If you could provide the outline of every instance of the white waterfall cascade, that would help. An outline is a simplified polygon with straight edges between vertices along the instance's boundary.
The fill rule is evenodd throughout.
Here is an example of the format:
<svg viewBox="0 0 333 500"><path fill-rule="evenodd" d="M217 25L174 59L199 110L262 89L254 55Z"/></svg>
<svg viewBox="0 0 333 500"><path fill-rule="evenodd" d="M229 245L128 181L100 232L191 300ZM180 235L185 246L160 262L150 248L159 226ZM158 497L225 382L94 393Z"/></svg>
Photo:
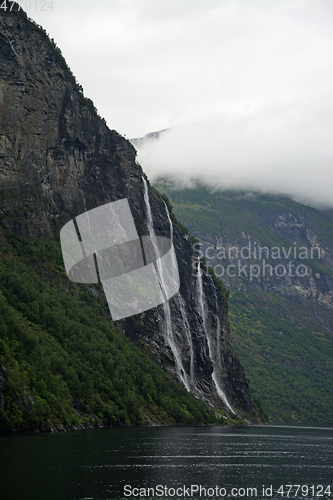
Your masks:
<svg viewBox="0 0 333 500"><path fill-rule="evenodd" d="M179 378L187 390L190 391L190 387L187 376L182 363L181 356L174 341L172 327L171 312L168 300L163 301L164 323L164 335L166 343L170 348L173 354L175 362L177 374ZM142 177L144 189L144 198L147 214L147 222L149 234L153 245L157 261L157 268L163 293L166 297L166 288L163 276L163 270L159 261L159 250L155 239L155 235L151 210L148 188L146 180Z"/></svg>
<svg viewBox="0 0 333 500"><path fill-rule="evenodd" d="M85 210L88 223L89 229L91 229L90 223L89 216L87 209L87 207L85 197L83 192L83 199Z"/></svg>
<svg viewBox="0 0 333 500"><path fill-rule="evenodd" d="M215 350L213 349L212 342L212 338L210 326L208 322L208 310L203 288L202 275L200 264L200 260L198 258L197 281L196 279L197 291L197 305L203 321L204 330L208 346L209 356L213 366L212 379L214 383L218 396L222 401L229 411L235 414L234 410L231 407L224 392L220 386L218 374L221 367L220 350L220 322L218 318L217 329L217 345Z"/></svg>
<svg viewBox="0 0 333 500"><path fill-rule="evenodd" d="M187 316L185 306L184 300L179 291L178 290L177 297L179 305L179 309L182 317L182 322L188 345L190 349L190 380L192 387L194 384L194 354L193 345L190 327ZM165 208L169 223L170 227L170 238L173 244L173 225L167 204L164 201ZM174 264L177 266L177 263Z"/></svg>
<svg viewBox="0 0 333 500"><path fill-rule="evenodd" d="M180 293L178 291L177 296L179 304L179 309L181 313L182 318L182 322L184 326L184 329L188 344L189 344L190 350L190 380L192 387L195 385L194 362L194 353L193 344L192 340L190 327L187 316L185 308L185 303L183 298Z"/></svg>
<svg viewBox="0 0 333 500"><path fill-rule="evenodd" d="M83 194L83 200L86 213L87 211L87 207L84 192Z"/></svg>

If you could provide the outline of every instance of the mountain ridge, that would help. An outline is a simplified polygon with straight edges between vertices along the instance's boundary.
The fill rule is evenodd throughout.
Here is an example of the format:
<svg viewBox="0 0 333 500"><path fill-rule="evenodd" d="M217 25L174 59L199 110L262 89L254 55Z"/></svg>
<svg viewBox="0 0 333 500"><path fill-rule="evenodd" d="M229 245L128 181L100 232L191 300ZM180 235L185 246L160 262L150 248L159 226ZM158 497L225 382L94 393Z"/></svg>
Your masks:
<svg viewBox="0 0 333 500"><path fill-rule="evenodd" d="M57 48L40 27L29 21L23 12L0 12L1 38L1 90L0 207L2 252L1 281L4 320L2 324L0 410L2 428L16 430L63 428L69 425L114 425L143 423L147 415L153 420L175 423L196 423L220 420L236 421L240 418L259 422L262 417L251 398L245 373L229 344L228 308L227 295L217 288L209 273L193 274L192 264L199 259L189 243L186 229L168 209L168 200L148 184L148 197L156 235L170 237L172 230L180 277L180 292L168 302L168 311L161 306L113 324L108 317L104 295L99 286L70 284L64 272L59 243L59 231L64 224L82 213L116 200L127 198L139 236L149 234L144 186L145 175L136 161L136 152L133 146L115 131L109 130L89 99L85 97ZM150 371L144 379L137 352L126 339L130 340L162 368L167 379L147 361ZM181 385L180 369L172 344L182 361L183 379L187 380L192 392L188 393ZM198 296L199 282L207 310L204 320ZM217 387L235 410L230 411L218 394ZM50 360L50 369L38 359L38 353ZM92 317L102 318L100 327L94 327ZM136 363L132 366L126 353L131 353ZM98 351L98 338L102 342L104 353ZM56 380L61 381L62 393L58 391ZM166 394L159 384L165 380ZM109 325L102 321L106 314ZM188 342L184 337L184 331L188 332Z"/></svg>

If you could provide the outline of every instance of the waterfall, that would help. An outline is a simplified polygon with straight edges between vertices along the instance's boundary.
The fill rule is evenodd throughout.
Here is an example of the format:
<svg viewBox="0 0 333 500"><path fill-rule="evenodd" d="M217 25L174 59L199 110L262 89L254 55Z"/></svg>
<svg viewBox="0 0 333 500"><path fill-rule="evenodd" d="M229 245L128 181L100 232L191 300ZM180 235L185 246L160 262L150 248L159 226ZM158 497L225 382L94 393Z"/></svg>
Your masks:
<svg viewBox="0 0 333 500"><path fill-rule="evenodd" d="M163 301L164 323L164 335L166 343L170 348L173 354L175 362L177 374L183 384L188 391L190 391L190 387L187 379L187 375L183 367L181 356L178 350L173 337L171 314L170 306L168 300ZM148 188L146 180L142 176L144 191L144 198L146 209L148 230L154 249L157 260L157 268L163 293L166 296L165 292L166 288L163 276L163 271L159 261L159 250L155 238L155 234L150 203Z"/></svg>
<svg viewBox="0 0 333 500"><path fill-rule="evenodd" d="M86 200L85 199L84 192L83 195L83 200L86 213L87 211Z"/></svg>
<svg viewBox="0 0 333 500"><path fill-rule="evenodd" d="M186 337L190 350L190 377L191 385L194 386L194 354L193 345L190 327L187 316L185 306L184 300L179 291L178 290L177 297L179 305L179 309L182 317L182 323ZM173 244L173 225L167 204L164 201L164 204L169 223L170 227L170 238Z"/></svg>
<svg viewBox="0 0 333 500"><path fill-rule="evenodd" d="M199 312L202 318L206 340L207 340L209 356L213 366L212 379L219 397L227 408L235 415L234 411L231 407L224 392L220 386L219 379L219 373L221 369L220 346L220 322L218 317L216 315L217 323L217 342L216 349L213 350L211 329L208 320L208 310L203 288L202 274L199 257L198 259L197 286L197 304Z"/></svg>
<svg viewBox="0 0 333 500"><path fill-rule="evenodd" d="M170 215L168 207L165 201L163 199L163 201L165 208L167 216L169 222L170 230L170 238L173 243L173 226Z"/></svg>
<svg viewBox="0 0 333 500"><path fill-rule="evenodd" d="M151 237L156 235L155 234L153 226L153 221L152 216L150 203L148 189L147 183L144 177L142 177L144 189L144 198L147 214L147 220L148 230Z"/></svg>
<svg viewBox="0 0 333 500"><path fill-rule="evenodd" d="M183 326L184 326L184 329L187 340L190 347L190 378L191 384L193 387L195 383L194 368L194 352L192 339L190 327L186 313L184 300L180 293L178 291L177 296L179 304L179 309L181 313Z"/></svg>
<svg viewBox="0 0 333 500"><path fill-rule="evenodd" d="M86 202L84 192L82 193L83 195L83 199L85 210L86 216L88 223L89 229L91 229L89 217L89 214L88 214Z"/></svg>

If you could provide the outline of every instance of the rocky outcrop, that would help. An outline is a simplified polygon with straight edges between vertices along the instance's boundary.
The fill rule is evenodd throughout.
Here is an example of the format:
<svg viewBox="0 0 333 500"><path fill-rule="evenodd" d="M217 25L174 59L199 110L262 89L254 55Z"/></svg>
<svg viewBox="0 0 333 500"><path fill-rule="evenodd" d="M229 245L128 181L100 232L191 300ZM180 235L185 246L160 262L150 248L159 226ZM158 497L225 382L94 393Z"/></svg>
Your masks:
<svg viewBox="0 0 333 500"><path fill-rule="evenodd" d="M51 238L67 221L84 212L112 201L127 198L139 235L148 235L147 208L144 197L143 169L136 163L136 151L130 143L114 131L109 130L103 119L98 116L91 102L84 97L56 47L49 40L44 31L26 19L25 14L7 11L0 14L1 49L0 82L0 184L1 193L0 208L1 224L7 230L25 237ZM128 337L139 344L143 341L154 352L159 363L177 379L186 383L189 389L215 407L232 407L233 411L252 413L255 409L249 394L248 383L242 367L230 348L228 337L228 310L227 297L218 291L212 278L205 271L200 279L207 311L203 317L198 297L198 272L195 266L198 260L184 232L173 216L169 217L166 205L159 193L150 188L149 197L153 218L154 230L157 235L170 237L172 231L180 275L180 292L170 300L171 324L166 327L166 312L161 306L117 323ZM181 360L178 364L166 335L170 336Z"/></svg>
<svg viewBox="0 0 333 500"><path fill-rule="evenodd" d="M302 239L298 238L294 232L294 240L299 240L288 244L276 246L268 245L251 235L234 228L234 233L233 237L221 233L213 237L198 231L196 235L202 243L202 253L212 258L208 260L210 265L216 268L217 275L223 272L223 280L228 288L235 290L243 289L246 282L269 292L297 298L299 296L307 297L333 310L333 280L330 275L319 271L319 265L324 266L330 269L330 256L324 245L319 243L318 239L310 229L305 231ZM317 263L317 269L313 266ZM252 273L249 270L252 265ZM230 265L229 272L226 272ZM237 279L238 275L242 280ZM224 253L222 257L222 248Z"/></svg>
<svg viewBox="0 0 333 500"><path fill-rule="evenodd" d="M244 291L252 286L287 299L300 308L304 307L314 317L322 317L321 322L329 329L333 327L333 322L329 320L330 314L324 315L322 305L329 310L333 311L333 267L331 250L314 229L310 227L305 218L297 214L283 213L276 218L270 225L278 235L283 244L268 244L249 233L244 232L235 227L230 230L230 235L219 233L214 236L198 232L193 232L200 240L202 244L201 252L211 258L207 258L209 265L214 267L218 275L223 272L223 281L230 290Z"/></svg>

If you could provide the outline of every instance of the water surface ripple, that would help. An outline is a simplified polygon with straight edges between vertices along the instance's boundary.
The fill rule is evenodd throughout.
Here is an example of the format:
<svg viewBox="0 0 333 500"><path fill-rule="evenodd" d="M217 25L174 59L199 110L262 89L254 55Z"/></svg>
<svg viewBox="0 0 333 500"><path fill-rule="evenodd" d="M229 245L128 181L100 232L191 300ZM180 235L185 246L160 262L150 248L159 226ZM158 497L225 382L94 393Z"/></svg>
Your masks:
<svg viewBox="0 0 333 500"><path fill-rule="evenodd" d="M314 489L304 496L299 489L298 498L333 499L333 430L320 428L256 426L215 426L190 428L173 427L89 429L65 433L0 437L0 497L4 500L87 500L137 498L191 498L196 499L223 498L216 488L225 488L226 494L224 498L265 498L276 499L287 498L287 489L283 495L276 492L281 485L304 485L303 493L314 484ZM193 492L192 497L185 493L173 495L173 488L190 488L192 484L206 488L206 495ZM155 496L125 496L125 492L141 493L133 488L155 488ZM331 483L331 496L318 494L325 492L318 485L326 487ZM167 489L167 496L157 494L157 485ZM231 495L232 488L240 488L238 496ZM273 487L272 497L268 489L263 496L263 488ZM252 492L246 488L257 488L257 496ZM296 498L292 489L289 498Z"/></svg>

